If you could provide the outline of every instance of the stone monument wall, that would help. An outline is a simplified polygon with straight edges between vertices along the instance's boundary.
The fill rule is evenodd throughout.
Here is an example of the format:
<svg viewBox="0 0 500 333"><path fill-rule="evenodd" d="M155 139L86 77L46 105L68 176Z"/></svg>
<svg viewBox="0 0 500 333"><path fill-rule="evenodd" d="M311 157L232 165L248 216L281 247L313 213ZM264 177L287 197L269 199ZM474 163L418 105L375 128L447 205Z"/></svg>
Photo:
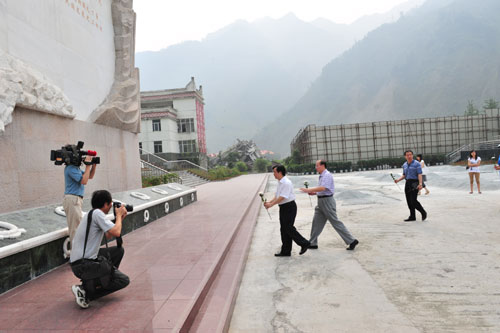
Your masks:
<svg viewBox="0 0 500 333"><path fill-rule="evenodd" d="M55 166L49 159L51 149L59 149L65 144L85 141L84 149L96 150L101 158L95 177L86 187L86 196L96 189L107 189L111 191L122 191L141 187L140 166L137 134L140 130L140 101L139 74L134 65L135 35L135 14L132 9L132 0L46 0L42 1L20 0L12 1L0 0L0 155L0 213L54 203L61 202L64 190L63 166Z"/></svg>
<svg viewBox="0 0 500 333"><path fill-rule="evenodd" d="M138 145L137 135L130 132L82 121L65 118L20 107L16 107L11 124L7 126L5 132L0 138L0 213L29 208L55 203L62 202L64 190L64 165L56 166L50 159L50 149L59 149L64 145L70 143L75 144L79 140L85 143L84 148L97 151L102 163L97 166L95 177L91 180L85 188L85 196L89 195L96 189L106 189L112 192L141 188L140 162L136 153ZM129 147L133 147L133 154Z"/></svg>

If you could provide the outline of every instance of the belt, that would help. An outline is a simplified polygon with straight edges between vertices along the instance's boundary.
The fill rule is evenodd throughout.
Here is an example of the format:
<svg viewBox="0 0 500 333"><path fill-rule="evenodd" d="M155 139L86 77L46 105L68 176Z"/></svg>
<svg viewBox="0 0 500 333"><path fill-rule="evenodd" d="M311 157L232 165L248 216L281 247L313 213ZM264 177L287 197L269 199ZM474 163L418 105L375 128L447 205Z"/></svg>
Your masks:
<svg viewBox="0 0 500 333"><path fill-rule="evenodd" d="M70 194L66 194L66 195L70 195L79 197L83 199L83 196L79 195Z"/></svg>
<svg viewBox="0 0 500 333"><path fill-rule="evenodd" d="M321 195L321 196L319 195L316 197L321 198L331 197L334 195L332 194L330 195Z"/></svg>

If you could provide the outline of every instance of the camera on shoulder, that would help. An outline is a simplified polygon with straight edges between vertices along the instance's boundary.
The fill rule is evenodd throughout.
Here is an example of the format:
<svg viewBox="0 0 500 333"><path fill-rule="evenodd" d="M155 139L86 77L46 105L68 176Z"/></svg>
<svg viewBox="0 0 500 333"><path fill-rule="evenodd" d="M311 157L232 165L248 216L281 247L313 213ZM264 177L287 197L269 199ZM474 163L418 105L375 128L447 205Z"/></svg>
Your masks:
<svg viewBox="0 0 500 333"><path fill-rule="evenodd" d="M82 150L84 143L85 142L80 141L75 145L67 145L62 147L58 150L51 150L50 160L54 162L55 165L63 165L61 164L70 165L74 165L79 167L83 161L86 165L95 164L100 164L100 157L96 157L97 153L98 152L90 150ZM91 162L84 162L84 155L93 156L93 157Z"/></svg>

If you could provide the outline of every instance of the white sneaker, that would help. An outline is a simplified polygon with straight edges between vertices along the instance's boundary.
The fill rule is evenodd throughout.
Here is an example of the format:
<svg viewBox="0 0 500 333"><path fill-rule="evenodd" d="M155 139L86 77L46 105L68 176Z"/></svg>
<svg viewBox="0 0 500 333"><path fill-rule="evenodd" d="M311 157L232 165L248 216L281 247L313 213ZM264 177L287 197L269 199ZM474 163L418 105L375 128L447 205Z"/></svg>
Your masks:
<svg viewBox="0 0 500 333"><path fill-rule="evenodd" d="M85 294L85 290L79 286L77 285L73 285L72 288L71 288L76 300L76 303L82 308L87 308L89 307L89 303L87 299Z"/></svg>

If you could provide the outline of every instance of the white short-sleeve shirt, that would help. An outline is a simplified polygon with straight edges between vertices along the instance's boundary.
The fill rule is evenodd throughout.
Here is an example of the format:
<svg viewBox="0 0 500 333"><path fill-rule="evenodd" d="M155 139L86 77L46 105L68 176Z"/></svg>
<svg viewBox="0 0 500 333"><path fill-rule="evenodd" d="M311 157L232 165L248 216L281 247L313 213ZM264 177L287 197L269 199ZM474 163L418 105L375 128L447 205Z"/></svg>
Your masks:
<svg viewBox="0 0 500 333"><path fill-rule="evenodd" d="M482 160L480 159L482 158L478 157L475 159L469 157L468 161L469 161L473 164L479 163L478 162ZM478 172L478 173L480 172L480 168L478 167L470 167L469 170L469 172Z"/></svg>
<svg viewBox="0 0 500 333"><path fill-rule="evenodd" d="M278 185L276 193L276 198L283 197L284 199L283 201L278 204L281 205L295 200L295 196L292 183L285 175L278 183Z"/></svg>

